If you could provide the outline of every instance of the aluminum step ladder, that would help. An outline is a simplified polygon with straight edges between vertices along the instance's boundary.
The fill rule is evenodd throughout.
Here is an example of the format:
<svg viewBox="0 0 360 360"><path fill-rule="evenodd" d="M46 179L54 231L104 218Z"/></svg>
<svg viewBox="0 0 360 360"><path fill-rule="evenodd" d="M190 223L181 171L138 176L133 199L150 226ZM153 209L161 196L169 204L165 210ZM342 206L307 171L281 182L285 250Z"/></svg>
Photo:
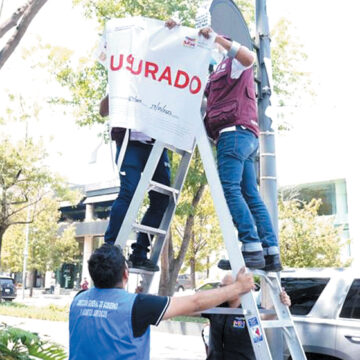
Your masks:
<svg viewBox="0 0 360 360"><path fill-rule="evenodd" d="M149 239L155 237L150 259L156 263L158 263L171 223L190 164L196 143L198 148L203 164L219 221L226 248L231 265L234 277L236 276L241 267L245 265L241 250L241 244L238 240L236 230L233 224L231 215L226 202L218 174L212 150L203 123L198 128L193 149L189 152L177 149L159 141L155 141L151 152L115 243L124 247L132 231L148 233ZM293 360L302 360L306 358L293 323L289 309L280 302L281 284L277 273L267 273L257 270L256 274L262 276L270 290L271 296L278 319L265 321L261 320L255 296L253 291L242 296L242 307L257 360L273 360L264 329L269 328L282 328L287 345ZM148 227L135 223L145 195L148 190L158 191L169 195L170 200L160 225L158 229ZM175 151L182 156L172 187L170 187L154 182L152 178L161 155L164 149ZM148 292L155 273L133 268L130 272L142 275L142 284L144 292Z"/></svg>

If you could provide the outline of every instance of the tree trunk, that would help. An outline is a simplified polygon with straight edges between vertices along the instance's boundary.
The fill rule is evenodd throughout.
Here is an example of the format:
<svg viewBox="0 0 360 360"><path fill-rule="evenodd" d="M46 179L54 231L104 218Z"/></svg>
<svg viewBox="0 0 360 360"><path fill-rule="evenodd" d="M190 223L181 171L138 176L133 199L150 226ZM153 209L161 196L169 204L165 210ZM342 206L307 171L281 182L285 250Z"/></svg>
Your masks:
<svg viewBox="0 0 360 360"><path fill-rule="evenodd" d="M169 287L169 281L170 277L169 272L169 244L172 240L171 239L172 235L170 230L169 236L167 238L164 245L163 250L161 254L161 270L159 286L159 295L164 296L166 296L170 294Z"/></svg>
<svg viewBox="0 0 360 360"><path fill-rule="evenodd" d="M195 278L196 272L196 262L195 258L196 254L194 247L194 233L192 233L191 242L190 247L191 245L191 255L192 253L190 260L190 268L191 284L193 289L197 288L196 287L196 276Z"/></svg>
<svg viewBox="0 0 360 360"><path fill-rule="evenodd" d="M5 233L7 229L8 228L3 226L1 227L0 228L0 272L1 270L1 258L2 244L3 238Z"/></svg>
<svg viewBox="0 0 360 360"><path fill-rule="evenodd" d="M29 279L29 286L30 284L29 289L30 287L29 294L30 299L33 295L33 291L35 275L35 270L31 270L30 272Z"/></svg>
<svg viewBox="0 0 360 360"><path fill-rule="evenodd" d="M187 218L184 233L183 239L178 256L175 259L171 241L168 242L169 249L168 253L169 259L168 258L169 266L169 274L168 283L164 284L162 281L165 281L161 278L160 280L161 282L159 288L164 289L167 291L166 295L173 295L178 274L184 261L185 257L190 241L193 227L194 223L194 210ZM198 205L205 190L206 184L202 184L198 189L195 194L192 201L192 208L195 210Z"/></svg>
<svg viewBox="0 0 360 360"><path fill-rule="evenodd" d="M206 277L209 278L210 263L210 259L208 255L206 258Z"/></svg>
<svg viewBox="0 0 360 360"><path fill-rule="evenodd" d="M2 245L3 237L7 228L3 227L0 227L0 271L2 270L1 257L1 249ZM0 303L2 300L2 288L0 284Z"/></svg>
<svg viewBox="0 0 360 360"><path fill-rule="evenodd" d="M15 16L17 26L14 33L3 47L0 52L0 70L2 67L14 51L18 45L20 41L24 35L28 27L33 19L42 7L48 0L30 0L27 6L25 5L26 9L22 14L20 8L20 14L21 20L19 24L17 24L17 20L19 19ZM1 27L4 28L4 26Z"/></svg>

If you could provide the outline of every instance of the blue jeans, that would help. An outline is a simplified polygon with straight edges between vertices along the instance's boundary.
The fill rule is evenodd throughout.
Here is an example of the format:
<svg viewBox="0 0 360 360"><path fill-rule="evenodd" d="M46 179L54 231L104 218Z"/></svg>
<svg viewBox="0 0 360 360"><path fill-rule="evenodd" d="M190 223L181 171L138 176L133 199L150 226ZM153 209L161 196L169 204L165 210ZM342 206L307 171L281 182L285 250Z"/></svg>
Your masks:
<svg viewBox="0 0 360 360"><path fill-rule="evenodd" d="M221 132L217 145L217 154L218 170L224 193L229 209L238 232L238 237L242 244L242 251L259 251L264 250L265 255L269 254L271 255L279 253L278 247L278 243L268 211L258 191L254 161L258 149L259 143L257 137L249 130L237 126L237 131Z"/></svg>
<svg viewBox="0 0 360 360"><path fill-rule="evenodd" d="M115 241L141 176L153 146L136 141L129 141L120 172L120 190L117 198L113 203L110 214L109 224L104 236L105 242L113 244ZM150 190L149 195L150 204L142 220L141 224L156 228L159 227L164 213L167 207L169 200L169 196ZM170 186L170 167L167 153L165 150L160 159L153 177L154 181ZM143 233L139 233L136 243L132 245L134 257L144 259L149 249L150 243L147 234ZM117 147L116 162L120 151L120 146Z"/></svg>

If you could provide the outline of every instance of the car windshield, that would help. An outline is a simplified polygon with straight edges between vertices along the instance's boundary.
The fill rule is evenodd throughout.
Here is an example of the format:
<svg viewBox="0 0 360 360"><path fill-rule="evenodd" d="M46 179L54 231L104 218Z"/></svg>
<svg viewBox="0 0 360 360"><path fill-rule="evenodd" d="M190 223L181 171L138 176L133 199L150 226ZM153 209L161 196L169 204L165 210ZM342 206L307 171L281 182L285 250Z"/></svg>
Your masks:
<svg viewBox="0 0 360 360"><path fill-rule="evenodd" d="M2 278L2 280L0 277L0 284L3 285L13 285L13 280L11 279L6 279Z"/></svg>

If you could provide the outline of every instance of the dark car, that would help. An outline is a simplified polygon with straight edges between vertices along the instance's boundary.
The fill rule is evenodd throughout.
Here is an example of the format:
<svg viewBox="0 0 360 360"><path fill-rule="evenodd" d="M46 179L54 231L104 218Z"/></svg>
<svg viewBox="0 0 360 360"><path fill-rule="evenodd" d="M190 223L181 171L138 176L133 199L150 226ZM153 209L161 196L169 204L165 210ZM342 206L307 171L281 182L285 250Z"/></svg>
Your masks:
<svg viewBox="0 0 360 360"><path fill-rule="evenodd" d="M14 279L10 277L4 276L0 276L1 295L2 299L6 300L7 301L11 301L16 298L17 293Z"/></svg>

